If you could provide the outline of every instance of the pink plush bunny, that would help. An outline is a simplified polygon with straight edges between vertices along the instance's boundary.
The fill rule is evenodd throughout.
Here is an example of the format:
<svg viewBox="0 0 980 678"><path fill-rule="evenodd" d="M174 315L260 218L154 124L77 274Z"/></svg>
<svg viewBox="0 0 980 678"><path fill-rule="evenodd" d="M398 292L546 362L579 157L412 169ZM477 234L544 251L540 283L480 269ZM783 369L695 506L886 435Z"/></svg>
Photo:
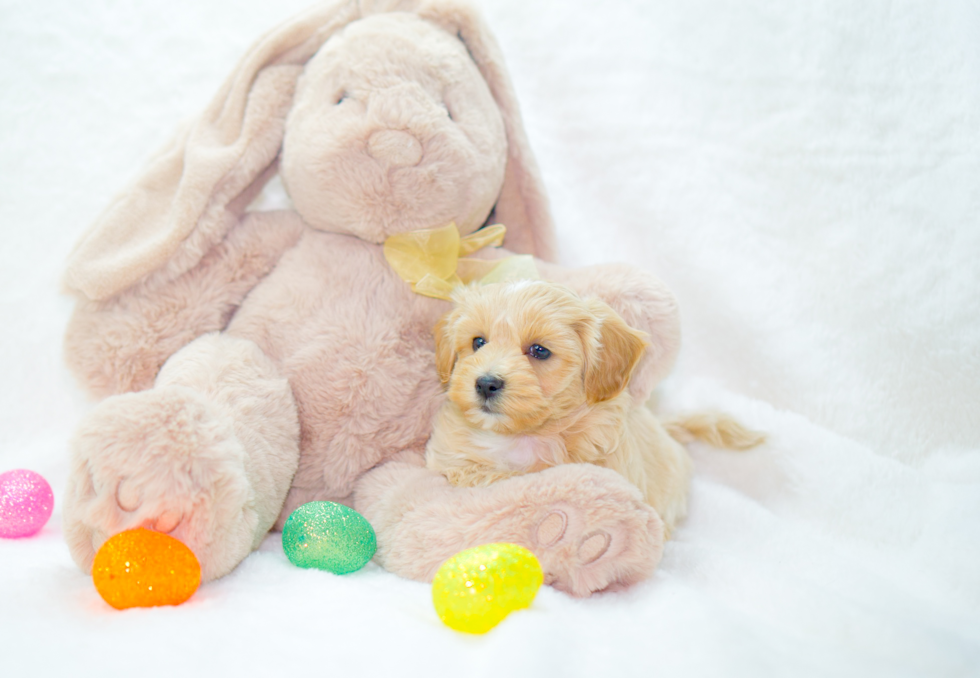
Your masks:
<svg viewBox="0 0 980 678"><path fill-rule="evenodd" d="M106 397L83 421L72 443L72 463L64 507L66 536L75 562L88 571L97 548L112 534L142 524L174 535L196 552L206 581L228 573L298 506L313 499L348 503L366 516L378 532L378 562L397 574L428 581L443 561L463 548L494 541L518 542L536 552L551 584L579 596L649 576L663 551L663 523L635 489L614 472L588 465L563 466L478 489L457 489L423 466L422 455L442 393L435 367L431 329L450 304L415 293L386 263L382 243L391 235L456 223L464 236L493 221L507 225L506 249L538 256L541 275L603 298L634 326L650 334L652 342L629 388L642 401L671 366L678 348L679 326L673 297L656 278L622 265L569 270L548 263L555 251L548 208L498 47L471 8L446 0L377 2L346 0L317 7L269 33L250 49L207 109L160 152L82 238L69 261L65 282L79 300L65 339L69 365L90 391ZM278 170L294 207L272 213L246 211L254 197Z"/></svg>

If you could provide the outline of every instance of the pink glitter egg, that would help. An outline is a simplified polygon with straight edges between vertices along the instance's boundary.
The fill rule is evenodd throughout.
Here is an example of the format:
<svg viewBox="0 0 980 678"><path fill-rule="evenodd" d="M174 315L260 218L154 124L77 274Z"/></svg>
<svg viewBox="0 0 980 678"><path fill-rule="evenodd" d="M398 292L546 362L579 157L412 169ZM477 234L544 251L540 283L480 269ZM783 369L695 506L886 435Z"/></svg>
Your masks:
<svg viewBox="0 0 980 678"><path fill-rule="evenodd" d="M53 493L50 486L42 476L30 470L19 469L0 473L0 538L18 538L32 535L39 531L47 522L52 514L54 503Z"/></svg>

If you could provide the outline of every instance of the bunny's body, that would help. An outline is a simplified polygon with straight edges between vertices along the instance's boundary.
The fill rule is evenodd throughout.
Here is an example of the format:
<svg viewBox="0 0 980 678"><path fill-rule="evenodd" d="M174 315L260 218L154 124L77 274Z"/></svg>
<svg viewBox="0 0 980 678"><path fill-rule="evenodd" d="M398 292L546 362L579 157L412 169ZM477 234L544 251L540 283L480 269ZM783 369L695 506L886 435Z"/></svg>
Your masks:
<svg viewBox="0 0 980 678"><path fill-rule="evenodd" d="M316 499L351 504L371 521L378 534L378 559L388 570L427 580L446 558L467 547L496 540L525 544L537 554L552 584L579 595L641 579L654 569L662 548L663 528L658 516L618 474L591 466L571 465L477 489L450 488L443 477L424 468L423 452L442 394L435 368L431 329L450 304L413 293L386 263L381 245L390 235L454 223L467 235L492 218L508 226L505 248L547 259L553 255L551 223L511 90L493 41L470 10L447 1L386 3L409 11L387 12L349 0L320 7L271 33L253 47L207 111L152 162L143 177L122 194L75 249L65 281L79 299L66 339L68 363L92 392L108 396L82 423L75 438L64 512L67 538L76 563L88 569L98 545L118 531L143 524L175 535L195 551L205 580L226 574L299 504ZM629 388L635 399L644 400L675 358L678 340L677 312L670 293L653 277L619 265L571 271L539 261L541 274L586 294L597 294L653 340ZM296 209L264 214L245 208L277 169Z"/></svg>
<svg viewBox="0 0 980 678"><path fill-rule="evenodd" d="M300 468L280 517L279 525L300 504L317 499L352 503L355 480L395 451L424 449L429 434L431 417L441 401L441 385L432 367L431 329L449 304L414 293L388 266L379 247L349 236L318 232L309 228L276 269L247 298L228 327L228 334L251 340L276 361L290 384L303 424ZM369 294L351 295L350 290L369 290ZM302 313L297 313L297 300L303 300Z"/></svg>

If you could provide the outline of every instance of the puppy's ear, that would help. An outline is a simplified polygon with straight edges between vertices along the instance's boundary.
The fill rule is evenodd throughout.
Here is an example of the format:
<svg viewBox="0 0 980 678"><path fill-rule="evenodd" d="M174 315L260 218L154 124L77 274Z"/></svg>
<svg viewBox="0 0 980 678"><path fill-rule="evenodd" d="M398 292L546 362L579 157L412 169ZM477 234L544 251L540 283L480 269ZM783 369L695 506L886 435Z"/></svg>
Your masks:
<svg viewBox="0 0 980 678"><path fill-rule="evenodd" d="M452 312L445 315L438 321L433 330L433 334L435 341L435 347L436 365L440 380L444 384L449 382L457 357L454 342L451 335L452 327L451 318L453 314Z"/></svg>
<svg viewBox="0 0 980 678"><path fill-rule="evenodd" d="M585 301L594 317L594 321L582 336L586 346L585 389L587 400L592 404L611 399L620 394L627 386L631 376L648 343L646 334L630 327L610 307L600 300L594 298Z"/></svg>

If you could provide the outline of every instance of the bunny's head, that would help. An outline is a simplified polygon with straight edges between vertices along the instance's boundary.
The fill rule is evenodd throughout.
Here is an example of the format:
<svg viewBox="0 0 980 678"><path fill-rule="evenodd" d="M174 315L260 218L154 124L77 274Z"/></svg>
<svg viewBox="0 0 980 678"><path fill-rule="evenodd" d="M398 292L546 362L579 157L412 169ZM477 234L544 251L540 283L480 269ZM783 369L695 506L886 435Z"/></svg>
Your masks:
<svg viewBox="0 0 980 678"><path fill-rule="evenodd" d="M190 124L109 208L74 249L66 277L67 285L93 299L105 298L141 281L173 278L192 268L227 232L277 169L295 208L309 227L348 234L379 244L392 234L456 223L464 235L474 231L491 218L508 226L506 247L548 259L554 255L552 227L540 180L526 141L513 92L496 45L477 15L468 7L449 0L345 0L317 8L276 29L254 45L201 116Z"/></svg>
<svg viewBox="0 0 980 678"><path fill-rule="evenodd" d="M280 172L293 203L308 224L323 230L348 233L380 244L389 234L435 227L455 221L465 235L485 222L501 191L507 158L507 141L502 117L489 88L463 43L456 37L411 13L374 15L353 23L330 39L309 62L298 84L294 104L287 119Z"/></svg>

